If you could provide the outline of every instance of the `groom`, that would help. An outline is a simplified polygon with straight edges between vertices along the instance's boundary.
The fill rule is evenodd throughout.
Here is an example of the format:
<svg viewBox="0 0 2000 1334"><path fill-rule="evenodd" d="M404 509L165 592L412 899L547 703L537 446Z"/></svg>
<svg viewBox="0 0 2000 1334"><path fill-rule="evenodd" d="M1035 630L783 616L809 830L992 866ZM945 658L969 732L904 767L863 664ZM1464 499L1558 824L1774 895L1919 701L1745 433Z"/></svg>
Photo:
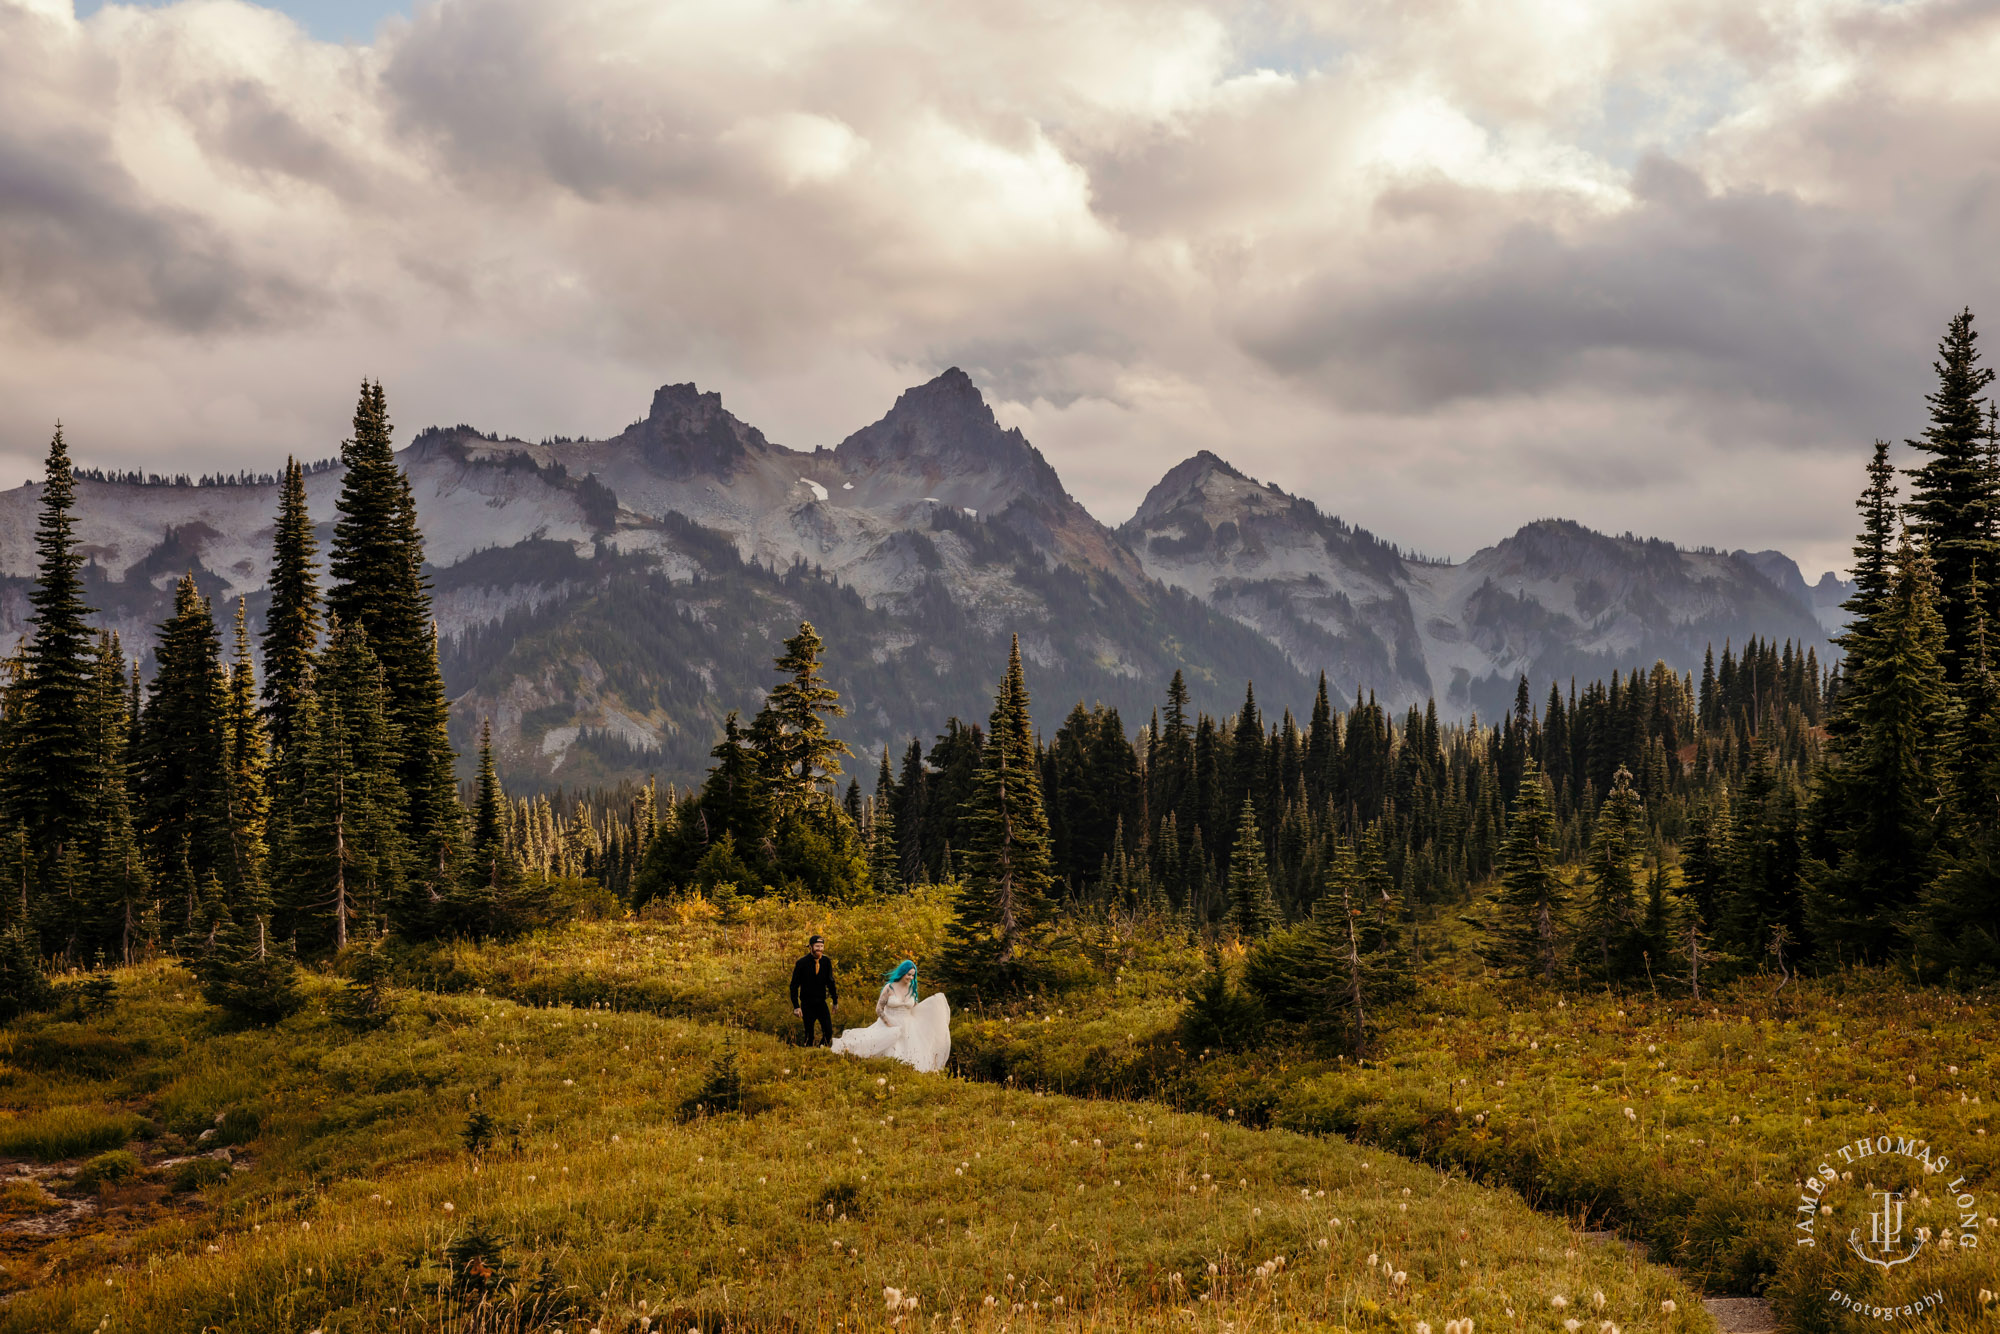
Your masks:
<svg viewBox="0 0 2000 1334"><path fill-rule="evenodd" d="M823 1045L830 1045L832 1040L831 1007L838 1004L837 984L834 975L834 962L826 957L823 937L816 934L809 939L809 953L795 962L790 985L790 997L795 1016L803 1020L805 1045L822 1045L815 1037L815 1023L823 1034Z"/></svg>

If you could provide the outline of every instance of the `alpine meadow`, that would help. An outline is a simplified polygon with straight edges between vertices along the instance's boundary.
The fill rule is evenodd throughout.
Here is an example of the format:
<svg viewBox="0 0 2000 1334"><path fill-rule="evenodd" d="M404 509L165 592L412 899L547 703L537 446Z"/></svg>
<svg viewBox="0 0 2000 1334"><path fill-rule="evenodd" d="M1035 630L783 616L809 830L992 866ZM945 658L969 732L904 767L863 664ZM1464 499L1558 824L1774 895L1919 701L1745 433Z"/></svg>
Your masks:
<svg viewBox="0 0 2000 1334"><path fill-rule="evenodd" d="M133 478L74 467L62 429L48 445L0 734L0 1330L206 1331L1342 1330L1357 1334L1695 1334L1718 1330L2000 1329L2000 1147L1995 1147L2000 910L2000 411L1967 309L1939 342L1922 436L1862 457L1851 584L1827 621L1791 563L1544 524L1459 566L1405 552L1204 455L1176 467L1124 529L1096 525L959 371L919 387L836 451L783 452L688 386L670 386L624 442L511 443L461 426L398 456L384 385L364 381L338 460L263 478ZM802 1045L784 976L814 936L837 962L843 1028L886 976L951 997L950 1061L934 1074ZM174 525L143 555L80 536L93 499L183 504L270 496L270 549L221 570L203 560L251 534ZM584 515L574 543L538 523L439 563L413 475L487 488L470 524L529 495ZM770 555L752 498L768 473L785 531L818 533L839 570ZM1290 541L1386 593L1242 569ZM879 522L869 488L979 476L1000 504L908 494ZM692 476L735 532L659 499ZM1566 549L1615 553L1622 574L1550 572ZM541 596L495 596L505 566L536 569ZM171 606L135 640L129 619L157 593Z"/></svg>

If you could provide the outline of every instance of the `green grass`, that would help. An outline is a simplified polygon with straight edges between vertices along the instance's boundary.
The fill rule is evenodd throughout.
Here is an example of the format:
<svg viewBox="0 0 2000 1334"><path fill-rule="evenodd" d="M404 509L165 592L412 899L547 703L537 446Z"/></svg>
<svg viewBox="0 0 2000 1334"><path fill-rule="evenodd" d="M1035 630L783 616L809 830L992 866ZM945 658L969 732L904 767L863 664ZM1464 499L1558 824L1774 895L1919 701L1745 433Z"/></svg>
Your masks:
<svg viewBox="0 0 2000 1334"><path fill-rule="evenodd" d="M10 1252L0 1330L332 1331L513 1329L525 1304L551 1329L823 1329L888 1328L885 1288L917 1300L903 1327L972 1330L1223 1328L1409 1331L1469 1317L1483 1330L1550 1330L1555 1295L1585 1310L1597 1291L1622 1330L1706 1333L1713 1325L1668 1271L1587 1243L1511 1195L1342 1141L1255 1129L1155 1105L1083 1099L849 1060L692 1017L520 1004L493 994L399 995L397 1016L383 1030L356 1037L324 1016L331 983L311 981L307 1010L272 1030L226 1031L194 1000L184 972L160 965L122 972L117 1007L80 1025L146 1053L113 1077L83 1082L72 1072L0 1071L8 1106L93 1097L100 1120L145 1113L164 1126L148 1161L188 1151L182 1133L244 1108L259 1116L247 1170L184 1198L152 1183L119 1188L146 1204L27 1255ZM606 927L520 944L506 957L564 966L626 952L627 927ZM733 1043L753 1114L680 1117L726 1042ZM765 967L754 950L672 970L671 985L714 986ZM707 928L646 922L630 929L631 952L658 955L668 932L694 956ZM475 1109L497 1127L483 1154L468 1154L461 1134Z"/></svg>
<svg viewBox="0 0 2000 1334"><path fill-rule="evenodd" d="M142 1118L125 1111L111 1111L91 1106L63 1105L0 1120L0 1157L26 1158L49 1163L122 1147L136 1134L143 1124Z"/></svg>
<svg viewBox="0 0 2000 1334"><path fill-rule="evenodd" d="M1846 972L1773 989L1775 979L1745 978L1696 1002L1643 989L1622 994L1548 992L1489 976L1464 950L1445 953L1363 1063L1339 1058L1278 1032L1245 1054L1182 1050L1178 1018L1203 961L1189 943L1099 929L1070 943L1096 962L1097 981L1001 1009L957 1016L953 1058L959 1069L1003 1086L1152 1102L1253 1125L1350 1138L1516 1189L1539 1207L1593 1227L1614 1227L1713 1292L1767 1292L1800 1330L1826 1327L1817 1277L1792 1241L1799 1182L1834 1147L1863 1134L1917 1135L1952 1156L1979 1197L1986 1245L2000 1245L1992 1215L2000 1212L2000 1061L1991 1053L2000 1022L1992 997L1915 987L1884 973ZM838 910L763 902L730 926L684 908L676 919L602 924L532 947L455 947L421 959L433 983L725 1018L775 1033L789 1031L785 972L808 932L826 933L850 983L846 1018L860 1022L883 970L897 957L933 958L944 912L938 897ZM2000 1270L1985 1259L1946 1322L1978 1319L1976 1290L2000 1288Z"/></svg>

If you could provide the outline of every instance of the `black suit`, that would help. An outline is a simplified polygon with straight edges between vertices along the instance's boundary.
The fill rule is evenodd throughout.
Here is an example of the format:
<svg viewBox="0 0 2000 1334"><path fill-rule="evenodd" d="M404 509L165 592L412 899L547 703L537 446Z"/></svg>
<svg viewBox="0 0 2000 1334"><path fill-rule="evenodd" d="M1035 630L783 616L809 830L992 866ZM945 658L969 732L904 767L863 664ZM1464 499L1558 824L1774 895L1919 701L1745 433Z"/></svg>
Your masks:
<svg viewBox="0 0 2000 1334"><path fill-rule="evenodd" d="M816 958L810 952L795 963L790 984L791 1006L802 1015L805 1045L816 1045L814 1027L816 1022L824 1035L824 1043L830 1045L833 1035L829 1002L837 1003L838 998L833 959L823 956Z"/></svg>

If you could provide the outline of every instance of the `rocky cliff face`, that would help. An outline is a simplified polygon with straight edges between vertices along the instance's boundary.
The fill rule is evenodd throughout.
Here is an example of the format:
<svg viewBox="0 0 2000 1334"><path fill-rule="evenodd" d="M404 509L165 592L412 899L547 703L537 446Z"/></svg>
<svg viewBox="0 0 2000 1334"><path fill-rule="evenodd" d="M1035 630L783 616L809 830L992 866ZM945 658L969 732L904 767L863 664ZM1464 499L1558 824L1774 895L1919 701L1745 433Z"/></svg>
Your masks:
<svg viewBox="0 0 2000 1334"><path fill-rule="evenodd" d="M1117 532L1095 521L1021 432L1002 428L968 376L954 369L901 395L885 416L830 448L798 451L774 443L691 384L663 386L642 419L611 439L533 444L458 427L423 431L403 453L427 539L456 730L465 739L489 716L513 784L598 781L651 770L682 779L700 773L725 710L757 707L778 639L809 618L827 635L829 672L853 711L843 732L864 754L932 733L948 714L983 720L1011 634L1020 633L1045 726L1080 699L1114 705L1136 724L1182 668L1202 708L1232 708L1248 678L1272 701L1302 701L1322 669L1342 699L1367 690L1397 708L1434 694L1447 713L1490 712L1511 698L1516 676L1591 675L1660 658L1695 667L1708 640L1757 634L1818 640L1839 580L1811 589L1780 553L1702 554L1553 521L1533 525L1457 565L1428 564L1204 453L1173 468ZM82 481L76 514L99 618L143 653L184 570L222 605L240 596L261 616L277 497L274 485L178 486ZM0 492L0 647L20 641L40 487ZM337 466L312 474L307 490L325 542L342 474Z"/></svg>

